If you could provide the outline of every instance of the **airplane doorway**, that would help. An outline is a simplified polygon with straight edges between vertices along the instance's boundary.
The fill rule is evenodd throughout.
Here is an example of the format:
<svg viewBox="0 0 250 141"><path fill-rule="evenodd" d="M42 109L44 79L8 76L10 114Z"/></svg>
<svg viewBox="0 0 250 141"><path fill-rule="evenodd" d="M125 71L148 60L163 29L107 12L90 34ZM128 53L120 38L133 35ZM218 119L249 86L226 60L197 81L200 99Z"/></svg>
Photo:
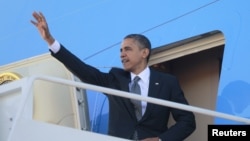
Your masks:
<svg viewBox="0 0 250 141"><path fill-rule="evenodd" d="M215 110L217 93L223 56L224 48L224 37L222 33L218 31L211 32L173 43L156 48L152 50L151 58L149 63L151 68L157 69L157 70L175 75L178 79L180 83L186 97L190 105L196 106L212 110ZM197 127L194 133L184 141L196 141L200 140L207 141L207 128L208 124L213 124L215 118L205 115L195 113ZM170 125L174 122L172 118L171 119Z"/></svg>

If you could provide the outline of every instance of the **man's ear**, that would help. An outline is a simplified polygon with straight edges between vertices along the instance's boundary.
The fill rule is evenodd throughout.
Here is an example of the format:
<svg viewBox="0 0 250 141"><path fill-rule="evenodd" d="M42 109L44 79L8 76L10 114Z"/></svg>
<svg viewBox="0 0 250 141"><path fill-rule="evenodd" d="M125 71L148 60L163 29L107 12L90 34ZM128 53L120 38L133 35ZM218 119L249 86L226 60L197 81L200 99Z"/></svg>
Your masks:
<svg viewBox="0 0 250 141"><path fill-rule="evenodd" d="M149 54L149 49L148 48L144 48L143 51L143 57L146 58L147 58L147 57Z"/></svg>

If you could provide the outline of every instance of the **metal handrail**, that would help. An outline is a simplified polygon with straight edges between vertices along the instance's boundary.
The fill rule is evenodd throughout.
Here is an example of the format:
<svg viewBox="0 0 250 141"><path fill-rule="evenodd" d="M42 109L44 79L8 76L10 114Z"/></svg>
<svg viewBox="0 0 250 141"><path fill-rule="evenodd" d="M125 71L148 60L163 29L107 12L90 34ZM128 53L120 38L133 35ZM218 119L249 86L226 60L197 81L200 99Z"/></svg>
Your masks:
<svg viewBox="0 0 250 141"><path fill-rule="evenodd" d="M87 89L97 91L108 94L122 97L144 101L151 103L157 104L159 105L171 107L188 111L191 111L195 113L198 113L210 116L218 117L222 118L236 121L241 122L246 124L250 124L250 119L245 118L232 115L207 109L189 105L183 104L178 103L166 100L157 99L157 98L148 97L137 95L133 95L128 92L107 88L90 84L88 84L81 82L77 82L60 78L40 75L30 76L26 84L28 85L26 88L26 92L29 92L28 96L32 94L31 88L36 80L41 80L53 82L71 86L75 86L75 87Z"/></svg>
<svg viewBox="0 0 250 141"><path fill-rule="evenodd" d="M40 75L36 75L28 77L17 80L17 81L10 84L4 89L0 89L0 95L4 96L4 93L15 90L21 90L21 91L24 97L25 96L22 100L22 102L20 108L17 113L14 121L12 126L14 129L20 119L22 119L21 117L24 112L25 108L25 106L29 103L28 99L32 96L32 89L35 82L35 81L40 80L52 82L70 86L97 91L108 94L122 97L144 101L164 106L166 106L193 112L202 114L210 116L218 117L244 123L246 124L250 124L250 119L245 118L219 112L203 108L178 103L166 100L157 99L157 98L148 97L137 95L133 95L128 92L121 91L89 84L84 83L82 82L78 82L71 80L64 79L55 77ZM32 113L29 112L27 117L25 118L32 119ZM12 137L14 130L10 130L9 137ZM8 141L12 140L8 137Z"/></svg>

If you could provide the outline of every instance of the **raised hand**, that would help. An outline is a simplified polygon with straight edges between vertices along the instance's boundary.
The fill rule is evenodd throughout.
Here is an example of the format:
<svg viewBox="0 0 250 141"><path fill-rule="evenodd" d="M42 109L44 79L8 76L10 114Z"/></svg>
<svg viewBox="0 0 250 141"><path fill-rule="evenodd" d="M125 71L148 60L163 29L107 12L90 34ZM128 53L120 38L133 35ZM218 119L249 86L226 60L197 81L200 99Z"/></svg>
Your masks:
<svg viewBox="0 0 250 141"><path fill-rule="evenodd" d="M36 26L38 30L40 33L40 34L45 41L48 41L46 42L50 45L53 44L54 40L55 41L53 37L51 36L48 25L44 16L41 12L33 12L33 14L32 14L36 21L31 20L31 23Z"/></svg>

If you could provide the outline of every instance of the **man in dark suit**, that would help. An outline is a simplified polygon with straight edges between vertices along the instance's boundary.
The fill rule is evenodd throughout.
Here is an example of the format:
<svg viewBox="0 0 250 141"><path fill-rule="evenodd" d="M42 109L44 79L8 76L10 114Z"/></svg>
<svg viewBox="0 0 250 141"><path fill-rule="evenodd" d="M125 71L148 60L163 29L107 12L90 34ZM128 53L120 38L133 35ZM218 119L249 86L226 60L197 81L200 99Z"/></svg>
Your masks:
<svg viewBox="0 0 250 141"><path fill-rule="evenodd" d="M51 35L45 18L42 13L33 12L33 16L36 21L31 21L38 29L42 37L48 44L52 55L66 66L70 71L84 82L96 85L115 89L129 92L133 84L137 83L132 80L139 75L139 79L137 87L142 95L161 99L174 101L179 103L188 104L186 99L176 77L166 73L158 72L148 67L148 63L151 47L150 41L144 36L140 34L131 34L125 37L121 45L120 53L121 61L125 69L113 68L107 73L102 72L91 66L86 64L70 52ZM135 111L136 107L130 99L110 95L106 94L109 100L109 125L108 134L114 136L129 139L148 141L181 141L188 137L194 131L196 127L194 114L191 112L144 102L141 102L137 105L142 107L139 111L141 112L141 116L138 120ZM173 126L169 127L167 126L170 113L172 114L174 119L176 122Z"/></svg>

